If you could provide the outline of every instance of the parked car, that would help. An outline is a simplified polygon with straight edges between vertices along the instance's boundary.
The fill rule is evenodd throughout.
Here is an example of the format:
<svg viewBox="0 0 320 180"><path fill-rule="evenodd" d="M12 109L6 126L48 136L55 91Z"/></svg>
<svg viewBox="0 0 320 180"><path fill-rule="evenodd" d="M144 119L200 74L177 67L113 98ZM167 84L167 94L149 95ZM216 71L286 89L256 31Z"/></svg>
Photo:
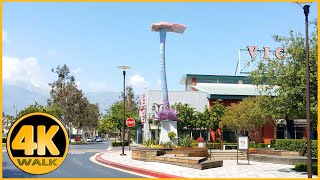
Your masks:
<svg viewBox="0 0 320 180"><path fill-rule="evenodd" d="M102 142L104 140L100 137L96 137L96 140L94 141L98 142Z"/></svg>
<svg viewBox="0 0 320 180"><path fill-rule="evenodd" d="M94 141L93 138L88 138L87 137L86 142L93 142Z"/></svg>

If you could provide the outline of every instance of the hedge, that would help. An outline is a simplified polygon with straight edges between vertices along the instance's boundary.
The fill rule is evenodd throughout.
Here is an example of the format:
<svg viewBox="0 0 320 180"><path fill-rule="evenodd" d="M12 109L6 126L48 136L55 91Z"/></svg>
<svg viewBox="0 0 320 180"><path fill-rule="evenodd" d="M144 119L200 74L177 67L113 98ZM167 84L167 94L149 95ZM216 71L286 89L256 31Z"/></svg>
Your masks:
<svg viewBox="0 0 320 180"><path fill-rule="evenodd" d="M296 164L294 168L292 169L297 171L300 172L307 172L307 164L305 163L299 163L301 164ZM312 164L312 174L317 175L318 175L317 167L317 163L313 163L315 164Z"/></svg>
<svg viewBox="0 0 320 180"><path fill-rule="evenodd" d="M279 150L296 151L306 153L307 147L307 141L303 139L278 139L276 140L272 140L271 143L271 147L274 148L276 149L274 150ZM312 140L311 146L312 156L313 157L317 157L318 153L317 152L317 140Z"/></svg>
<svg viewBox="0 0 320 180"><path fill-rule="evenodd" d="M112 147L122 146L122 142L112 142ZM128 141L124 141L124 146L128 146Z"/></svg>

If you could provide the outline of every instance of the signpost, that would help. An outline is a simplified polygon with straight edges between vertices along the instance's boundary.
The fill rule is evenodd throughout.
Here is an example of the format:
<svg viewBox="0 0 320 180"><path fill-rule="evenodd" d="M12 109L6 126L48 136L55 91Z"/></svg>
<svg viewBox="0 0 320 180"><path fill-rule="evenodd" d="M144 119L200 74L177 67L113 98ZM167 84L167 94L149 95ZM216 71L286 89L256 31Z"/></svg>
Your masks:
<svg viewBox="0 0 320 180"><path fill-rule="evenodd" d="M237 165L239 165L238 160L238 151L241 150L245 150L247 151L247 155L248 163L250 166L249 159L249 145L248 136L240 136L238 137L237 146Z"/></svg>
<svg viewBox="0 0 320 180"><path fill-rule="evenodd" d="M135 124L135 120L133 118L129 118L126 120L126 124L129 128L128 135L128 140L129 152L130 150L130 143L131 139L130 141L131 130L131 126L132 128Z"/></svg>

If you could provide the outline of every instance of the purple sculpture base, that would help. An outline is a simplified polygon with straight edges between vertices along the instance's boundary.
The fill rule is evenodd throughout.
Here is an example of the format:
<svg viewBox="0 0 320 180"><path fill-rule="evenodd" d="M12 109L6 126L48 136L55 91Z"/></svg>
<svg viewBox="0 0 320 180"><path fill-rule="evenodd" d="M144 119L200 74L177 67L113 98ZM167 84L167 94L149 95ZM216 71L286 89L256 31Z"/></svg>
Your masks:
<svg viewBox="0 0 320 180"><path fill-rule="evenodd" d="M178 121L179 119L177 117L178 112L174 109L163 109L162 111L158 112L156 119L161 121L165 120Z"/></svg>

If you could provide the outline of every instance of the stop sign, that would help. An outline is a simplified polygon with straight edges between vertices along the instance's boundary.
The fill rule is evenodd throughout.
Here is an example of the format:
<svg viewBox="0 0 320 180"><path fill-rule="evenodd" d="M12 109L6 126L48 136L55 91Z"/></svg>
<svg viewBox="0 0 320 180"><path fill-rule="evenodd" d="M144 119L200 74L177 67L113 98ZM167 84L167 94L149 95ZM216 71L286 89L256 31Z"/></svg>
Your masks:
<svg viewBox="0 0 320 180"><path fill-rule="evenodd" d="M126 125L129 127L133 127L135 124L135 120L132 118L128 118L126 121Z"/></svg>

